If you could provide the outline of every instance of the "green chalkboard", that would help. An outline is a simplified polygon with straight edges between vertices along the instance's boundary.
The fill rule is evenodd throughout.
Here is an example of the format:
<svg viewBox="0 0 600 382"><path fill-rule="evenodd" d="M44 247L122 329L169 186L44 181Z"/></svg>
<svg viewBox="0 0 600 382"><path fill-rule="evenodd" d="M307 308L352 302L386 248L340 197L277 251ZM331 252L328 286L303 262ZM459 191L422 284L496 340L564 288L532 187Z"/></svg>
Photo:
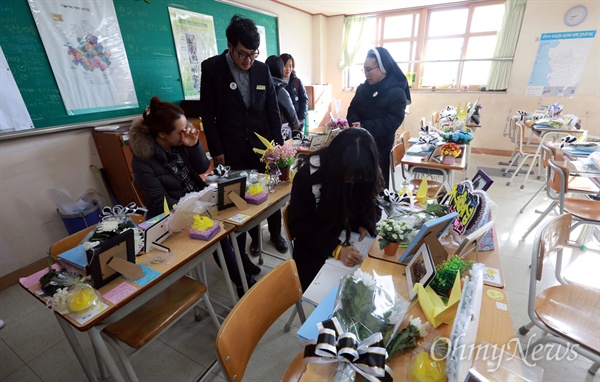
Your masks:
<svg viewBox="0 0 600 382"><path fill-rule="evenodd" d="M217 41L217 46L219 53L228 48L225 31L232 16L237 13L250 18L258 25L265 26L267 37L267 46L269 54L278 54L279 50L277 27L277 18L212 0L177 0L174 5L170 0L113 0L128 58L138 101L140 108L71 116L67 115L59 90L28 4L27 0L0 0L0 44L10 67L36 129L46 127L71 125L140 114L153 95L159 96L162 100L177 103L184 99L168 10L169 6L213 16Z"/></svg>

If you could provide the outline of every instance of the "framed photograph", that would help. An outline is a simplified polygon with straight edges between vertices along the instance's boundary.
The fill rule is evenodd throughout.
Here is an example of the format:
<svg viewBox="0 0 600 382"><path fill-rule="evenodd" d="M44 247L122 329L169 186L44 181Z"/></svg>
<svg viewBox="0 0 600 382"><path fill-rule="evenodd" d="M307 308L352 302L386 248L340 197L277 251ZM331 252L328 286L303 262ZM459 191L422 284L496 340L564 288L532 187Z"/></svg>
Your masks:
<svg viewBox="0 0 600 382"><path fill-rule="evenodd" d="M128 230L103 242L97 246L86 251L89 267L88 273L90 274L93 287L98 289L119 276L120 274L108 265L115 256L129 262L135 264L134 230Z"/></svg>
<svg viewBox="0 0 600 382"><path fill-rule="evenodd" d="M439 263L447 257L447 253L441 244L438 239L446 228L455 220L458 215L456 212L452 212L444 216L425 222L415 237L411 241L398 260L399 263L404 264L408 263L415 255L422 244L427 243L434 259L434 264ZM437 257L439 261L435 261Z"/></svg>
<svg viewBox="0 0 600 382"><path fill-rule="evenodd" d="M315 135L311 136L311 139L309 149L314 150L320 149L325 143L326 140L328 136L327 134L317 134L319 135Z"/></svg>
<svg viewBox="0 0 600 382"><path fill-rule="evenodd" d="M234 192L243 199L245 194L246 184L246 176L242 176L223 181L218 183L218 198L217 205L219 211L230 207L235 205L229 196L230 192Z"/></svg>
<svg viewBox="0 0 600 382"><path fill-rule="evenodd" d="M326 141L326 145L329 145L330 143L342 130L341 128L336 128L334 129L333 129L328 133Z"/></svg>
<svg viewBox="0 0 600 382"><path fill-rule="evenodd" d="M471 181L473 186L474 191L475 190L481 190L485 191L489 189L489 188L492 184L494 181L482 170L480 168Z"/></svg>
<svg viewBox="0 0 600 382"><path fill-rule="evenodd" d="M419 283L425 287L432 281L435 276L436 272L431 253L427 244L423 243L406 267L406 276L410 300L417 296L417 291L413 290L414 284Z"/></svg>
<svg viewBox="0 0 600 382"><path fill-rule="evenodd" d="M478 251L479 242L482 240L486 233L492 229L494 225L494 220L488 222L469 235L465 236L457 249L455 253L458 257L464 257L473 251Z"/></svg>

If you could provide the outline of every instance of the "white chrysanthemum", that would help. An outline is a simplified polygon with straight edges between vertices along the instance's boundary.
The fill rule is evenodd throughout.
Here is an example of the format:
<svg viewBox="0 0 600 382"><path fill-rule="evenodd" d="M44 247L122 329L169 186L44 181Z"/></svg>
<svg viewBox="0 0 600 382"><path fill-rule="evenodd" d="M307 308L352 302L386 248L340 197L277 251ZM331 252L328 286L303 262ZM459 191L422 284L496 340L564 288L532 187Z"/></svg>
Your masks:
<svg viewBox="0 0 600 382"><path fill-rule="evenodd" d="M115 220L105 220L103 221L99 222L95 232L116 232L118 228L119 224L119 221Z"/></svg>
<svg viewBox="0 0 600 382"><path fill-rule="evenodd" d="M416 327L419 331L419 335L420 337L424 337L427 335L429 324L430 323L426 321L425 323L422 322L420 317L413 318L412 314L409 318L409 323Z"/></svg>

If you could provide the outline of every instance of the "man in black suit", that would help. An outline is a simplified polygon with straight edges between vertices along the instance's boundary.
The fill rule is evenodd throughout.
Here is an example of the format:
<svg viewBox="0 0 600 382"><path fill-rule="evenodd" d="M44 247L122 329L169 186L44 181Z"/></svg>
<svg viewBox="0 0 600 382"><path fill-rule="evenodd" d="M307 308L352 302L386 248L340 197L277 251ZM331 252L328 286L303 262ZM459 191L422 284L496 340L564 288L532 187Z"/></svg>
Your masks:
<svg viewBox="0 0 600 382"><path fill-rule="evenodd" d="M260 37L253 20L234 15L226 31L228 49L221 54L210 58L202 62L200 111L210 152L215 166L221 164L231 166L232 169L255 169L263 171L265 166L252 148L265 148L254 132L282 146L281 122L274 84L267 65L261 62L255 61L259 53ZM277 211L267 219L272 242L278 251L284 254L287 250L287 244L281 236L281 212ZM249 231L252 238L251 255L255 256L259 255L258 228ZM245 241L239 245L241 249L245 247Z"/></svg>

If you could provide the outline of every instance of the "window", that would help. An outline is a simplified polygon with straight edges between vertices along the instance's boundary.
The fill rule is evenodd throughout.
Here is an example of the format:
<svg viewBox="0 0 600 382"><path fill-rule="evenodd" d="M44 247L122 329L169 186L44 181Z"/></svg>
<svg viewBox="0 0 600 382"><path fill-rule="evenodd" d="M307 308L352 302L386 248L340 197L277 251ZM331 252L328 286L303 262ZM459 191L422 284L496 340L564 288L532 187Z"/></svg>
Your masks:
<svg viewBox="0 0 600 382"><path fill-rule="evenodd" d="M346 80L348 87L355 87L365 81L361 69L369 47L383 46L389 51L409 79L409 84L414 77L413 89L427 89L434 86L439 89L450 88L460 88L478 89L487 82L496 42L496 34L501 24L504 12L504 1L493 0L455 6L433 7L386 13L369 17L361 43L361 51L365 54L357 54L353 66L348 70Z"/></svg>

